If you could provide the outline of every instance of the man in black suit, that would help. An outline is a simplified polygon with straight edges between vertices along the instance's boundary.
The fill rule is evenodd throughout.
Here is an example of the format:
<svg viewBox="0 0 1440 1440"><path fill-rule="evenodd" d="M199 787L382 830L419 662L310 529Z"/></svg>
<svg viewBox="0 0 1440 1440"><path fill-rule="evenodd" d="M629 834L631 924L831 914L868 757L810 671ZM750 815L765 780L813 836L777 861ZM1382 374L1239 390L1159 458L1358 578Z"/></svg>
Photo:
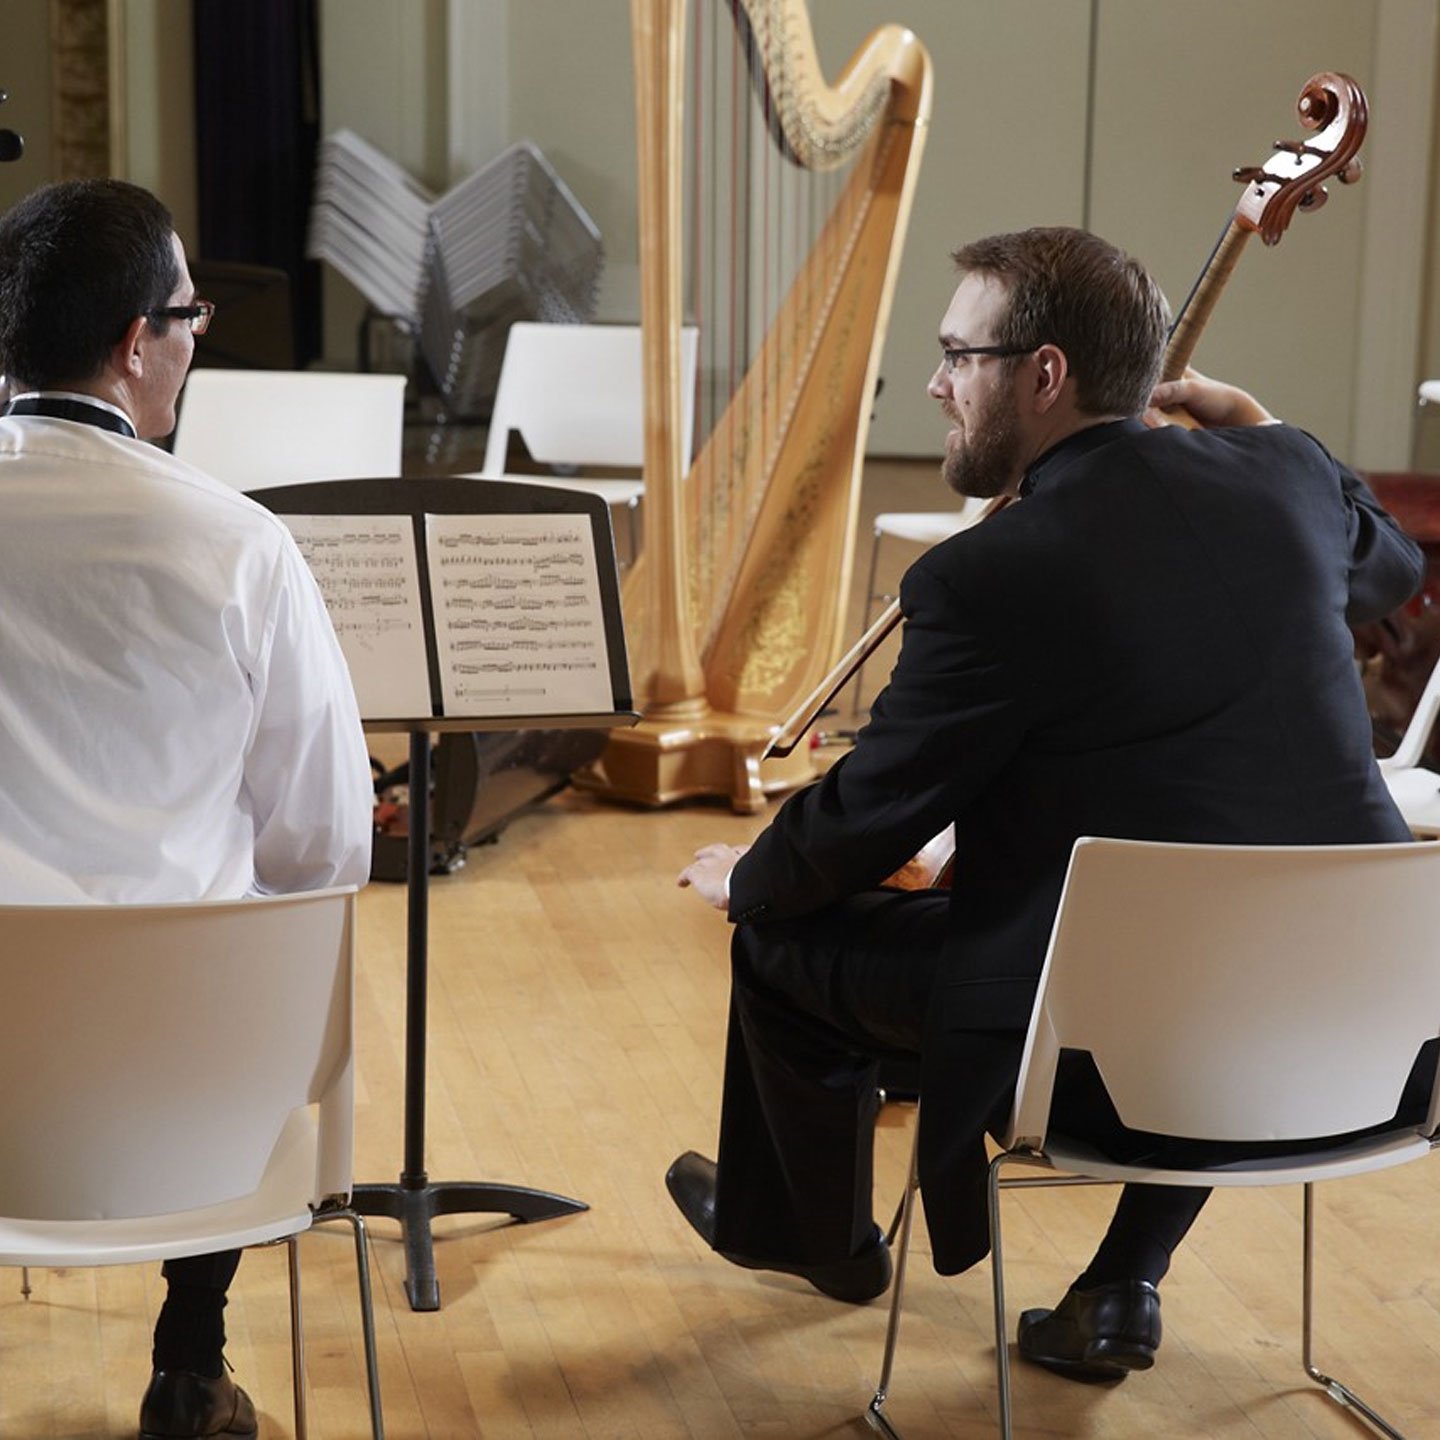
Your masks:
<svg viewBox="0 0 1440 1440"><path fill-rule="evenodd" d="M902 654L851 754L786 803L748 851L708 845L679 879L735 920L732 1002L717 1166L689 1151L666 1178L680 1209L711 1246L739 1265L796 1274L838 1299L861 1302L885 1290L891 1262L870 1210L877 1061L921 1057L920 1175L937 1271L955 1274L985 1254L983 1132L1003 1124L1070 849L1079 835L1216 843L1382 842L1409 838L1377 772L1347 623L1386 614L1419 586L1422 558L1361 483L1308 435L1276 422L1245 392L1196 377L1154 390L1153 404L1187 406L1206 429L1149 428L1141 419L1158 375L1168 323L1164 298L1141 265L1082 230L1043 229L979 240L954 255L961 279L941 328L942 361L928 387L951 423L942 473L959 493L1020 500L927 553L904 577ZM1020 1353L1075 1379L1113 1380L1151 1364L1161 1335L1157 1285L1207 1192L1131 1185L1097 1254L1055 1310L1027 1311L1020 1321ZM876 887L951 821L958 837L953 891L901 893ZM1121 1146L1112 1115L1081 1075L1069 1088L1070 1120Z"/></svg>

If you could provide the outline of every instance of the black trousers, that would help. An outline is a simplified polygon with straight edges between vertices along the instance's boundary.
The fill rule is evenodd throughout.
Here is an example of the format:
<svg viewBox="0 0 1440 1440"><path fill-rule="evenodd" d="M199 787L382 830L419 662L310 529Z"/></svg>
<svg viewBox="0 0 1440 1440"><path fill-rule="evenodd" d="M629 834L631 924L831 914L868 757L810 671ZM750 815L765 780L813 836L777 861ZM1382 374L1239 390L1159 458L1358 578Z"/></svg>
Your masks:
<svg viewBox="0 0 1440 1440"><path fill-rule="evenodd" d="M881 1062L913 1063L918 1059L945 930L949 896L943 892L872 891L798 921L735 928L732 947L732 988L717 1165L716 1249L755 1260L815 1264L845 1259L873 1241L873 1128L878 1108L877 1079ZM1156 1279L1202 1204L1207 1192L1159 1186L1129 1186L1105 1244L1109 1271Z"/></svg>
<svg viewBox="0 0 1440 1440"><path fill-rule="evenodd" d="M225 1339L223 1316L228 1288L236 1272L242 1252L234 1250L165 1261L162 1272L167 1282L167 1295L156 1323L151 1362L156 1370L186 1370L216 1378L221 1372Z"/></svg>

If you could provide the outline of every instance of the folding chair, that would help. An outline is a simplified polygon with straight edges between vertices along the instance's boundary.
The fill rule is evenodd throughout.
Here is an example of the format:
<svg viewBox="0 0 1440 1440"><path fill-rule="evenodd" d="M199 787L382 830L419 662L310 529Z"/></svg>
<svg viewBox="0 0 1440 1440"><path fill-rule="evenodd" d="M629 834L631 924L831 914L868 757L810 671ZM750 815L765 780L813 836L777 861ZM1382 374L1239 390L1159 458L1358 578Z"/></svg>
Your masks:
<svg viewBox="0 0 1440 1440"><path fill-rule="evenodd" d="M183 394L174 443L175 456L241 491L328 479L398 477L401 473L405 376L392 374L216 369L192 370Z"/></svg>
<svg viewBox="0 0 1440 1440"><path fill-rule="evenodd" d="M486 454L479 477L578 489L600 496L608 505L627 509L631 556L638 546L637 511L644 492L643 478L542 477L505 474L511 431L520 433L533 460L552 466L642 469L644 456L643 367L639 326L516 322L510 328L487 439ZM691 455L698 332L692 325L681 329L682 457L687 466Z"/></svg>
<svg viewBox="0 0 1440 1440"><path fill-rule="evenodd" d="M1420 835L1440 835L1440 775L1422 765L1422 760L1440 709L1440 662L1436 663L1394 754L1379 761L1380 770L1392 797L1413 832Z"/></svg>
<svg viewBox="0 0 1440 1440"><path fill-rule="evenodd" d="M893 595L877 590L878 563L882 538L888 537L928 549L980 521L991 502L971 497L965 499L960 510L936 512L883 512L875 517L866 591L866 601L862 631L868 629L876 604L894 599ZM858 714L863 696L862 686L864 669L863 663L856 671L852 684L852 714Z"/></svg>
<svg viewBox="0 0 1440 1440"><path fill-rule="evenodd" d="M1011 1185L1138 1182L1208 1186L1304 1185L1302 1360L1306 1375L1386 1437L1405 1438L1351 1389L1313 1364L1313 1184L1404 1163L1431 1153L1440 1110L1434 1086L1423 1125L1392 1124L1421 1046L1440 1035L1440 971L1433 952L1440 926L1440 843L1320 847L1228 847L1082 839L1075 846L1028 1034L1009 1131L990 1169L990 1211L1000 1435L1010 1440L1012 1423L1000 1225L1000 1190ZM1052 1092L1061 1049L1090 1052L1125 1126L1185 1140L1266 1143L1267 1158L1233 1158L1206 1167L1163 1169L1117 1163L1072 1138L1049 1133ZM867 1416L885 1436L900 1436L886 1414L916 1186L912 1162L882 1374ZM999 1178L1010 1163L1046 1172L1020 1181Z"/></svg>
<svg viewBox="0 0 1440 1440"><path fill-rule="evenodd" d="M1 906L0 993L5 997L4 1041L0 1049L0 1265L87 1267L188 1256L284 1241L289 1251L294 1397L297 1440L307 1434L298 1236L317 1222L344 1219L353 1229L373 1437L384 1440L364 1223L349 1207L353 1126L352 1026L354 887L287 896L163 905Z"/></svg>

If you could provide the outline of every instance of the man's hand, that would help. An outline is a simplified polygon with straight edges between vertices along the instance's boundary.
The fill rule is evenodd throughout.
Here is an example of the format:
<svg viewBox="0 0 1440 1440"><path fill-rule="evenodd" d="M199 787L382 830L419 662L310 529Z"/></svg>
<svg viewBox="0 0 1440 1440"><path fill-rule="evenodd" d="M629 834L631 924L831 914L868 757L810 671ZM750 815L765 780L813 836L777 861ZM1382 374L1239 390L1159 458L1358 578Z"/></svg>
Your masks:
<svg viewBox="0 0 1440 1440"><path fill-rule="evenodd" d="M749 847L714 843L696 850L694 859L680 874L677 881L679 886L693 888L699 897L714 908L724 911L728 909L728 877L735 864Z"/></svg>
<svg viewBox="0 0 1440 1440"><path fill-rule="evenodd" d="M1165 411L1176 409L1186 412L1203 428L1258 425L1277 423L1275 418L1253 396L1238 387L1205 376L1188 369L1183 379L1158 384L1152 392L1148 408L1142 418L1153 429L1175 422Z"/></svg>

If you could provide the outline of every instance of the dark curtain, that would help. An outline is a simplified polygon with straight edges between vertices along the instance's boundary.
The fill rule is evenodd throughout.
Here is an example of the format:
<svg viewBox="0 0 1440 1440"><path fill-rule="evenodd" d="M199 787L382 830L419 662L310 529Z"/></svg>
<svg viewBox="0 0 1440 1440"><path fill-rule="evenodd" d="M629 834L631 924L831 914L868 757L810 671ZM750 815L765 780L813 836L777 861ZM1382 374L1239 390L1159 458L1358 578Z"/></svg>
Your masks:
<svg viewBox="0 0 1440 1440"><path fill-rule="evenodd" d="M290 277L296 361L302 368L321 351L320 265L303 257L319 133L318 0L193 0L200 259L275 267Z"/></svg>

